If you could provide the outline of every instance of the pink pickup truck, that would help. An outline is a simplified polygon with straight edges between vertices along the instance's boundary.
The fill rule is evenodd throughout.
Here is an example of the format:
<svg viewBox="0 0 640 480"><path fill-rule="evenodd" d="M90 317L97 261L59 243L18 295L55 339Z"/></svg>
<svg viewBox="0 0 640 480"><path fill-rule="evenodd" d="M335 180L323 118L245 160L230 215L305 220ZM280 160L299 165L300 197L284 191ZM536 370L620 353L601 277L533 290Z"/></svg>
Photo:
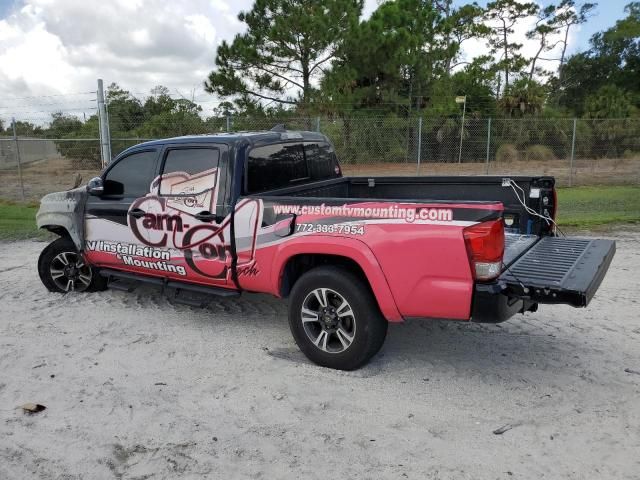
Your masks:
<svg viewBox="0 0 640 480"><path fill-rule="evenodd" d="M268 293L289 300L289 324L295 341L308 358L317 364L338 369L355 369L366 363L383 345L388 323L412 318L486 322L502 322L517 313L534 312L540 303L563 303L583 308L592 299L604 276L616 250L614 241L558 237L554 219L558 210L553 177L344 177L330 141L320 133L288 131L281 127L262 132L180 137L143 143L124 151L84 188L44 196L36 223L60 236L42 251L38 265L39 274L47 289L58 292L101 290L108 287L129 291L141 283L155 284L178 302L203 306L210 295L237 296L243 291Z"/></svg>

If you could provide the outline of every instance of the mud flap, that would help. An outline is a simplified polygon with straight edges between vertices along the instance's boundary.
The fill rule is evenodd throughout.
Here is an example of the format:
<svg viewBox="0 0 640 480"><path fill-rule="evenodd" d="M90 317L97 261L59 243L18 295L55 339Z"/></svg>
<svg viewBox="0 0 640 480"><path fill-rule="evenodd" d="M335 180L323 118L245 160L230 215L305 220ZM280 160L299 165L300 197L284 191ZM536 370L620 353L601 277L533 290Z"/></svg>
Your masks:
<svg viewBox="0 0 640 480"><path fill-rule="evenodd" d="M616 246L614 241L601 239L546 237L539 241L505 270L499 279L499 283L506 285L505 294L510 297L526 300L537 303L556 304L567 304L577 307L586 307L597 291L607 271L615 253Z"/></svg>

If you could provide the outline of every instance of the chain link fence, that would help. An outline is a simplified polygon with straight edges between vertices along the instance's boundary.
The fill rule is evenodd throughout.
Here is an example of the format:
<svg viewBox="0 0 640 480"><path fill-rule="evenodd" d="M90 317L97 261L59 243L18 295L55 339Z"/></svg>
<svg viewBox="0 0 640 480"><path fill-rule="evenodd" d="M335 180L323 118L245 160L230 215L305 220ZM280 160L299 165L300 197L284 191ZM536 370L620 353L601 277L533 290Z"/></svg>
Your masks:
<svg viewBox="0 0 640 480"><path fill-rule="evenodd" d="M600 184L640 184L640 119L595 119L527 118L514 119L466 118L463 126L459 117L436 118L425 116L404 117L365 115L348 115L268 118L257 116L205 116L189 102L177 102L171 111L159 111L154 114L127 111L113 103L107 105L108 122L102 118L94 97L81 112L49 113L42 117L16 121L0 118L0 164L0 199L15 201L35 201L48 192L68 189L98 174L103 166L104 144L109 143L112 158L131 146L148 140L182 135L267 130L280 123L292 130L309 130L322 132L333 141L345 175L553 175L561 186Z"/></svg>
<svg viewBox="0 0 640 480"><path fill-rule="evenodd" d="M368 117L347 119L321 120L321 129L334 143L345 172L354 175L553 175L561 186L604 184L640 184L640 119L545 119L533 118L511 119L465 119L463 127L459 118L427 118L397 119Z"/></svg>

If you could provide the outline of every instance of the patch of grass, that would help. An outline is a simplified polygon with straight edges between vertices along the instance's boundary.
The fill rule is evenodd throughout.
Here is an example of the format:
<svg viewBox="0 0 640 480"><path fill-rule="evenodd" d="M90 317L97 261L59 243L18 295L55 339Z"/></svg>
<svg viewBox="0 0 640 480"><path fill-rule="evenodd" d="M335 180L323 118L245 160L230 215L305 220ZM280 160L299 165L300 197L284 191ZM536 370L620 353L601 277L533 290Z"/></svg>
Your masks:
<svg viewBox="0 0 640 480"><path fill-rule="evenodd" d="M589 186L585 187L562 188L558 189L558 224L562 226L586 228L616 223L640 223L640 187L628 186Z"/></svg>
<svg viewBox="0 0 640 480"><path fill-rule="evenodd" d="M40 231L36 228L35 216L38 208L37 204L21 204L10 202L0 201L0 240L12 240L30 238L45 238L48 232Z"/></svg>

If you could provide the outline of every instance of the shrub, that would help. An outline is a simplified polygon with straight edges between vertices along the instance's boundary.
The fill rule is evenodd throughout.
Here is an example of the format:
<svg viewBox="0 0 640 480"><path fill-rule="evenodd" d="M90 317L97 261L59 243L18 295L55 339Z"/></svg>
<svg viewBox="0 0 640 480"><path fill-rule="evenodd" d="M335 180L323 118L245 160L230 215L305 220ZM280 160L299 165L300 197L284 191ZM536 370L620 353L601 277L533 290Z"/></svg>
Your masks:
<svg viewBox="0 0 640 480"><path fill-rule="evenodd" d="M519 153L516 146L512 144L503 144L498 147L495 157L495 160L499 162L508 162L517 161L519 157Z"/></svg>
<svg viewBox="0 0 640 480"><path fill-rule="evenodd" d="M532 145L526 148L525 155L525 159L528 161L542 161L555 160L556 157L551 148L543 145Z"/></svg>

